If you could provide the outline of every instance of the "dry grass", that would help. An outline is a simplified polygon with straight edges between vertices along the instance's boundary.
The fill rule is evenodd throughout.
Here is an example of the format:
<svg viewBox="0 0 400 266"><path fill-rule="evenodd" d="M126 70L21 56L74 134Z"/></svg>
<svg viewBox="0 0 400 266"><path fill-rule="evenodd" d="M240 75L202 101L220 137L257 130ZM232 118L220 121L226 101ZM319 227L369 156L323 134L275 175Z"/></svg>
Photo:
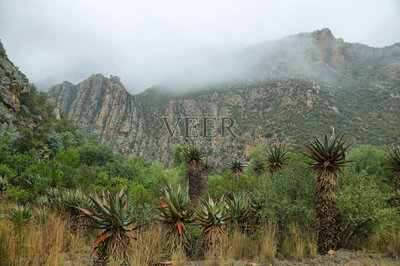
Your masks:
<svg viewBox="0 0 400 266"><path fill-rule="evenodd" d="M172 261L174 265L183 265L186 260L202 260L207 265L232 265L239 261L249 264L253 263L266 264L272 263L277 257L282 258L282 256L299 260L317 256L316 237L314 233L305 230L298 226L291 226L285 238L278 243L278 232L273 224L266 222L258 227L253 233L249 234L239 229L229 229L221 244L214 246L204 254L194 253L191 257L187 257L187 253L184 248L178 248L172 252L168 250L162 234L161 226L155 225L150 225L133 232L128 232L131 239L128 250L131 260L127 263L131 265L148 265L160 262ZM56 212L49 211L48 221L38 225L33 218L19 233L15 230L12 224L4 215L11 206L0 202L0 265L90 265L94 260L90 256L93 250L93 242L96 231L90 237L82 231L74 232L70 230L71 223ZM366 250L370 250L389 254L400 255L400 230L394 228L391 232L376 234L370 238ZM112 258L108 265L120 265L124 261L119 258Z"/></svg>
<svg viewBox="0 0 400 266"><path fill-rule="evenodd" d="M84 237L80 235L72 235L69 231L69 224L65 223L56 213L51 213L47 221L41 224L36 224L33 220L23 228L21 232L16 231L10 221L3 217L0 221L0 232L2 236L2 241L0 249L2 250L2 260L6 261L5 265L59 265L64 263L67 258L75 261L77 265L83 265L88 264L84 261L80 261L79 254L91 251L85 243Z"/></svg>
<svg viewBox="0 0 400 266"><path fill-rule="evenodd" d="M289 228L288 233L284 240L283 240L280 252L281 252L281 255L287 258L292 258L296 259L300 261L307 257L314 258L317 254L317 245L316 236L314 232L307 231L296 225L290 225Z"/></svg>
<svg viewBox="0 0 400 266"><path fill-rule="evenodd" d="M390 231L386 232L380 232L376 233L371 237L369 239L369 250L381 252L386 254L395 255L400 255L400 229L398 229L392 228Z"/></svg>

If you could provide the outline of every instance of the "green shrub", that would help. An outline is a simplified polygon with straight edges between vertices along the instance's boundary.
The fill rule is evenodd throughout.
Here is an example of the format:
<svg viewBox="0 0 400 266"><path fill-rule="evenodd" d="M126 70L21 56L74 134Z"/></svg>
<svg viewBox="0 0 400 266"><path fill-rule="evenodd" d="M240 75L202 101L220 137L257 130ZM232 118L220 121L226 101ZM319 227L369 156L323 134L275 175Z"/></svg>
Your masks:
<svg viewBox="0 0 400 266"><path fill-rule="evenodd" d="M356 161L348 166L354 168L356 172L365 171L369 175L375 175L378 180L388 182L393 178L391 172L387 169L386 164L386 159L387 153L383 150L370 145L362 145L351 152L348 157L348 160L352 160Z"/></svg>
<svg viewBox="0 0 400 266"><path fill-rule="evenodd" d="M113 158L113 152L111 148L104 145L100 144L89 143L78 148L79 158L81 164L85 164L89 166L96 165L103 165L105 164Z"/></svg>
<svg viewBox="0 0 400 266"><path fill-rule="evenodd" d="M314 205L314 201L315 187L312 182L314 173L305 169L305 165L299 161L291 161L289 164L272 178L267 174L261 177L256 191L252 193L252 197L257 205L262 209L259 212L261 216L272 220L278 225L280 230L286 230L290 224L297 224L305 226L312 226L315 220Z"/></svg>
<svg viewBox="0 0 400 266"><path fill-rule="evenodd" d="M399 216L395 208L390 207L388 202L392 195L391 193L385 193L380 190L375 180L375 176L366 174L366 170L358 172L353 168L347 168L344 172L337 198L340 210L343 217L343 227L342 244L345 246L350 246L362 241L366 238L379 231L390 229L394 224L398 223Z"/></svg>
<svg viewBox="0 0 400 266"><path fill-rule="evenodd" d="M24 204L29 202L31 198L31 196L29 192L17 186L8 185L7 190L7 198L12 202Z"/></svg>

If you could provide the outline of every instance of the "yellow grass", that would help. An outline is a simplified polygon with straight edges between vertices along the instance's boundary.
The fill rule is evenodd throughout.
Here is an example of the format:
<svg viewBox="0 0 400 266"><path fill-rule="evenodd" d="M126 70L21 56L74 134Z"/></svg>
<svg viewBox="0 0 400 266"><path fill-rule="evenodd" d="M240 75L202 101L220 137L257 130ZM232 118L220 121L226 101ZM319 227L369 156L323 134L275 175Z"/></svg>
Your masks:
<svg viewBox="0 0 400 266"><path fill-rule="evenodd" d="M298 226L291 226L286 236L286 251L282 252L282 237L280 238L273 224L267 222L260 225L250 234L238 229L229 229L221 244L210 249L205 254L197 253L198 246L191 257L182 249L176 248L173 252L166 250L166 246L160 226L154 224L129 233L131 239L128 249L128 253L130 257L129 265L149 265L160 262L173 262L173 265L182 265L189 260L199 260L204 261L206 265L250 265L254 263L263 265L273 263L275 259L283 256L301 261L305 258L315 257L317 253L316 237L315 233L307 231ZM93 250L93 242L96 236L96 232L91 232L91 235L85 235L86 230L72 231L68 219L56 212L49 211L49 216L46 222L39 224L33 219L19 232L15 230L12 223L4 216L11 206L3 202L0 206L0 265L86 265L91 264L94 258L90 256ZM391 232L376 234L369 239L367 249L388 254L400 255L400 230L394 228ZM120 265L123 261L118 258L112 258L108 265Z"/></svg>

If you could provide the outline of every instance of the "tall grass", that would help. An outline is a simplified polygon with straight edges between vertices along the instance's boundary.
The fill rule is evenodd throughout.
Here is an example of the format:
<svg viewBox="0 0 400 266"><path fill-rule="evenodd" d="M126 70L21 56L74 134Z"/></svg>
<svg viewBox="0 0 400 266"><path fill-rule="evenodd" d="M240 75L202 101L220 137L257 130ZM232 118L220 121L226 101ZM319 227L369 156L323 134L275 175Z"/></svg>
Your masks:
<svg viewBox="0 0 400 266"><path fill-rule="evenodd" d="M292 258L300 261L306 258L315 257L317 253L316 237L312 230L292 224L286 232L278 231L276 226L269 222L264 222L256 228L252 228L250 232L241 228L227 228L227 233L221 244L215 246L204 254L193 252L189 258L184 248L178 248L172 251L168 249L160 226L155 224L142 227L138 230L129 232L131 239L128 249L130 260L125 262L123 258L113 257L107 265L149 265L164 262L170 262L174 265L183 265L187 261L204 261L205 265L233 265L239 261L245 264L257 263L262 265L274 263L275 259ZM9 206L0 202L0 266L17 265L86 265L91 264L94 258L90 256L93 250L93 242L96 232L89 236L82 231L74 232L70 230L71 223L57 212L49 211L48 219L39 223L33 219L18 230L13 225L11 221L1 213L6 213ZM396 255L400 255L400 229L392 229L391 231L376 233L368 239L365 244L366 250ZM198 244L194 247L199 248Z"/></svg>
<svg viewBox="0 0 400 266"><path fill-rule="evenodd" d="M1 262L6 265L57 265L64 264L65 261L73 260L76 265L86 265L87 261L80 260L80 255L91 251L90 247L86 244L83 236L79 235L72 235L69 231L69 225L61 217L52 212L46 222L37 224L31 222L27 224L20 229L16 230L12 225L10 221L6 219L0 219L0 236L1 240L0 249Z"/></svg>

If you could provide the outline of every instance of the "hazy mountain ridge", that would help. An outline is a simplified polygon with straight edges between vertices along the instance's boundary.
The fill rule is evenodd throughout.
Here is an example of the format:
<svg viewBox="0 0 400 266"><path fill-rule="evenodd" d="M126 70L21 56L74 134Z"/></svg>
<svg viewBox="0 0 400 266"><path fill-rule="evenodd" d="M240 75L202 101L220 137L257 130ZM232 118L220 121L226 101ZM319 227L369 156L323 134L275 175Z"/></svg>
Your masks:
<svg viewBox="0 0 400 266"><path fill-rule="evenodd" d="M242 51L242 56L248 56L245 74L249 76L246 80L240 77L234 81L226 82L219 81L212 86L203 86L203 90L193 90L187 93L174 94L170 89L170 85L160 84L138 95L132 96L125 89L117 77L106 78L101 75L93 75L87 80L76 85L65 82L52 87L49 91L50 99L54 104L66 111L67 115L79 122L89 131L98 133L103 142L128 155L137 155L149 160L156 159L169 164L171 160L171 150L177 143L185 143L184 117L215 117L212 134L218 134L212 138L197 138L217 164L228 161L233 157L242 157L248 154L251 148L258 145L267 145L272 141L280 141L289 145L291 149L299 149L301 142L311 137L329 132L332 125L339 131L346 132L358 142L380 145L388 145L399 141L398 129L400 125L399 112L400 48L398 44L383 48L374 48L359 44L346 43L341 39L336 39L328 28L311 33L303 33L277 41L261 44ZM231 117L236 123L234 129L237 138L220 136L221 117ZM175 137L171 139L162 120L165 116L172 126L181 118ZM202 133L202 121L198 122L198 133ZM276 50L270 49L272 44ZM251 60L257 56L256 62Z"/></svg>

